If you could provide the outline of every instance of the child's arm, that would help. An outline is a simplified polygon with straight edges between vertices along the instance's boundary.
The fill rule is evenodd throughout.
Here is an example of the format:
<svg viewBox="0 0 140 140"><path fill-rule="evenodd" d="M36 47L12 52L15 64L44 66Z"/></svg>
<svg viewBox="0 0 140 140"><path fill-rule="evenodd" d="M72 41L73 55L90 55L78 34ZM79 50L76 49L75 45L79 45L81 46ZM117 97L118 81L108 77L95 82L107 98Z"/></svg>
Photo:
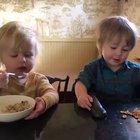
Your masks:
<svg viewBox="0 0 140 140"><path fill-rule="evenodd" d="M25 119L27 120L36 118L42 114L49 108L53 105L57 103L58 103L59 99L59 96L57 92L54 88L49 82L47 78L45 76L41 76L38 80L37 89L37 94L38 92L36 99L35 97L36 103L36 104L35 108L31 114L27 117Z"/></svg>
<svg viewBox="0 0 140 140"><path fill-rule="evenodd" d="M80 107L85 108L89 110L91 110L91 106L92 106L91 102L93 102L93 100L91 96L89 94L88 96L87 89L86 88L82 82L78 81L75 86L75 93L77 98L77 102Z"/></svg>
<svg viewBox="0 0 140 140"><path fill-rule="evenodd" d="M48 108L57 103L58 103L59 99L58 93L53 89L53 88L48 90L51 90L43 94L45 95L42 95L44 96L38 97L35 98L36 102L35 108L31 114L27 117L24 119L28 120L36 118L45 112Z"/></svg>

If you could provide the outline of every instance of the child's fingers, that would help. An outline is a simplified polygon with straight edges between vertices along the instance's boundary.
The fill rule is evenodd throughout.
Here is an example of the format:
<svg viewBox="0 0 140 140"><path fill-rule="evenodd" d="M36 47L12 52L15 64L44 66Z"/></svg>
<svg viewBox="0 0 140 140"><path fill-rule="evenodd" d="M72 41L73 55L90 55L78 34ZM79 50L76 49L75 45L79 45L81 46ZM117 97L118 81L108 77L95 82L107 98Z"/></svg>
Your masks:
<svg viewBox="0 0 140 140"><path fill-rule="evenodd" d="M79 98L78 102L77 102L79 106L86 109L90 110L92 109L90 109L92 105L89 100L88 98Z"/></svg>
<svg viewBox="0 0 140 140"><path fill-rule="evenodd" d="M33 119L38 117L39 116L43 113L44 113L45 108L44 103L43 103L41 98L39 97L37 97L36 100L36 105L35 109L30 115L25 118L27 120Z"/></svg>
<svg viewBox="0 0 140 140"><path fill-rule="evenodd" d="M32 111L30 115L25 118L27 120L28 120L32 119L37 118L40 113L40 108L39 110L38 105L36 105L35 110Z"/></svg>
<svg viewBox="0 0 140 140"><path fill-rule="evenodd" d="M84 108L85 108L89 110L90 111L92 106L91 102L93 102L93 98L89 95L87 95L87 97L84 102L84 106L83 104Z"/></svg>
<svg viewBox="0 0 140 140"><path fill-rule="evenodd" d="M90 111L91 110L91 106L92 106L91 102L87 101L89 102L86 102L86 105L85 105L88 110Z"/></svg>
<svg viewBox="0 0 140 140"><path fill-rule="evenodd" d="M86 106L84 107L90 111L91 109L92 108L88 105L84 105Z"/></svg>
<svg viewBox="0 0 140 140"><path fill-rule="evenodd" d="M90 102L93 102L93 98L89 95L88 94L88 98Z"/></svg>
<svg viewBox="0 0 140 140"><path fill-rule="evenodd" d="M28 120L33 119L38 117L38 113L35 111L33 111L30 115L25 118L25 120Z"/></svg>
<svg viewBox="0 0 140 140"><path fill-rule="evenodd" d="M90 106L86 103L84 104L82 104L81 107L89 110L90 111L91 110Z"/></svg>
<svg viewBox="0 0 140 140"><path fill-rule="evenodd" d="M6 76L6 72L4 71L0 71L0 75L2 76Z"/></svg>

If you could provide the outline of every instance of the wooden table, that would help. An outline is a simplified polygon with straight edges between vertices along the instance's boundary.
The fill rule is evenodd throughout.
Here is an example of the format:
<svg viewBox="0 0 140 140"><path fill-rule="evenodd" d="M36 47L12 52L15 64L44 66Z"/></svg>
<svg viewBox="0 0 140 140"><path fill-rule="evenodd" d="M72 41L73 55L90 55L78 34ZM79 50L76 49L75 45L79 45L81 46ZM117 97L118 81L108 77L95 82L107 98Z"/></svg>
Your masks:
<svg viewBox="0 0 140 140"><path fill-rule="evenodd" d="M88 111L79 109L74 103L66 103L60 104L57 106L55 106L50 109L43 115L36 119L28 121L22 120L16 122L8 123L0 123L0 140L79 140L133 140L140 140L140 123L136 123L138 122L133 118L129 117L125 120L121 118L120 111L121 110L127 109L131 110L136 107L140 107L140 103L134 102L132 103L116 103L106 104L104 105L106 110L107 110L108 116L106 119L100 120L96 120L91 117L91 115Z"/></svg>

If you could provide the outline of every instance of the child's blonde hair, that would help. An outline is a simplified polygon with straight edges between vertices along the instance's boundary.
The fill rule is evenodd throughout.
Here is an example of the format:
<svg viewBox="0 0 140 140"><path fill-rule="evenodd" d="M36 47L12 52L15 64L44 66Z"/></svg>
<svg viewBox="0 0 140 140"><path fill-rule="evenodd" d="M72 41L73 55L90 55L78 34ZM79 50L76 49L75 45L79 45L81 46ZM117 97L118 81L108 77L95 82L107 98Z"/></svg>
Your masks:
<svg viewBox="0 0 140 140"><path fill-rule="evenodd" d="M97 48L99 49L99 53L101 51L103 43L108 42L109 42L116 36L118 37L120 41L125 37L126 41L126 43L132 50L135 45L136 41L136 29L135 25L131 22L125 17L121 16L111 16L113 17L108 17L101 21L98 26L97 29Z"/></svg>
<svg viewBox="0 0 140 140"><path fill-rule="evenodd" d="M37 36L36 34L32 29L25 26L23 26L23 24L19 22L15 21L11 21L13 22L9 22L4 25L0 28L0 48L1 52L0 53L2 53L2 49L4 48L6 43L7 43L7 39L12 39L14 42L14 46L12 46L16 48L20 47L21 44L25 41L31 41L31 39L34 39L36 43L35 50L36 48L36 55L38 52L38 45Z"/></svg>

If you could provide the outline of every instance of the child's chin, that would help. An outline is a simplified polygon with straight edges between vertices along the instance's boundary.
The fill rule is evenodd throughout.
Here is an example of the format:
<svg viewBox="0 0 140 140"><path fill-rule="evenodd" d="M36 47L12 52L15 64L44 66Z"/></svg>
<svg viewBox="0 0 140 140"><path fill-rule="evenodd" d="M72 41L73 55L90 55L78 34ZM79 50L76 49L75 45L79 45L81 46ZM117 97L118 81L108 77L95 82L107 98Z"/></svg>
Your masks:
<svg viewBox="0 0 140 140"><path fill-rule="evenodd" d="M112 63L111 64L115 66L116 64L116 66L121 65L121 62L119 61L112 61Z"/></svg>

